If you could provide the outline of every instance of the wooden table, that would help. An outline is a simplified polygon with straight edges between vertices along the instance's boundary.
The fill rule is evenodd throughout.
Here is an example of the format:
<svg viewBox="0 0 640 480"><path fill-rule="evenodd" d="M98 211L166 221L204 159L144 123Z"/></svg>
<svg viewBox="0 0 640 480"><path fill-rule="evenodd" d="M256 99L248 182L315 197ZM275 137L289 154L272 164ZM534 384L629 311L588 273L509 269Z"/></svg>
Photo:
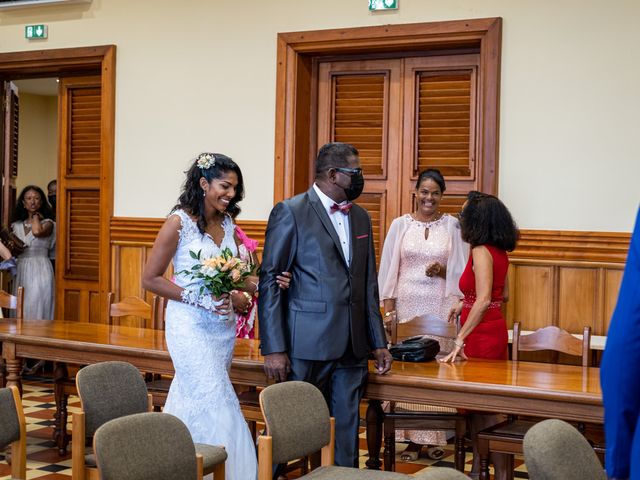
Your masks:
<svg viewBox="0 0 640 480"><path fill-rule="evenodd" d="M524 362L473 360L452 365L435 363L395 363L390 373L383 376L370 374L365 396L370 402L367 414L367 435L371 458L367 463L370 468L380 468L379 458L382 414L380 404L384 400L401 401L458 407L482 411L507 413L594 423L603 423L603 410L598 368ZM174 371L162 331L74 322L56 321L21 321L3 318L0 322L0 341L3 347L2 355L7 365L7 385L20 385L20 374L23 358L35 358L82 365L111 360L127 361L144 371L171 375ZM230 376L233 383L245 385L264 386L269 383L264 373L257 340L237 340Z"/></svg>

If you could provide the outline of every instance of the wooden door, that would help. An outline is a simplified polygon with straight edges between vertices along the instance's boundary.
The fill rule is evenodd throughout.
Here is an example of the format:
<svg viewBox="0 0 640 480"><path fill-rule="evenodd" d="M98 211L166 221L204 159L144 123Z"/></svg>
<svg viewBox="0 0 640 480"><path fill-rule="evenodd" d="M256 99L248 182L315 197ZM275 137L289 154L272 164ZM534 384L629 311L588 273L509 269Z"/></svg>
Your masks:
<svg viewBox="0 0 640 480"><path fill-rule="evenodd" d="M2 178L1 209L1 225L10 226L10 219L15 206L16 196L16 180L18 172L18 144L19 122L19 99L17 87L11 82L7 81L3 82L2 119L2 146L0 150L2 153L2 159L0 163Z"/></svg>
<svg viewBox="0 0 640 480"><path fill-rule="evenodd" d="M99 76L61 78L59 97L59 146L60 156L58 178L58 199L59 207L57 223L58 234L56 270L56 318L81 321L100 322L100 273L103 268L109 269L110 265L101 265L100 225L105 221L101 216L101 193L101 145L102 101L101 80Z"/></svg>
<svg viewBox="0 0 640 480"><path fill-rule="evenodd" d="M359 151L366 182L364 192L357 202L368 210L372 218L376 251L380 255L384 237L393 219L405 213L415 211L415 185L419 172L427 168L439 168L447 182L447 191L440 209L452 213L458 213L468 191L479 188L480 166L477 161L479 144L477 140L478 109L477 78L479 54L466 54L365 60L320 62L318 68L317 148L327 142L337 141L353 144Z"/></svg>
<svg viewBox="0 0 640 480"><path fill-rule="evenodd" d="M415 211L415 187L419 172L429 168L438 168L445 178L447 187L440 209L451 214L459 212L469 190L479 189L478 143L476 139L477 105L477 77L479 54L406 58L403 63L404 120L402 128L403 152L401 207L402 212Z"/></svg>
<svg viewBox="0 0 640 480"><path fill-rule="evenodd" d="M361 164L366 181L363 193L356 203L367 209L371 216L375 248L379 256L384 236L392 221L399 213L400 190L397 188L401 172L401 138L395 133L400 129L402 103L398 101L401 94L401 61L397 59L386 60L323 62L318 67L318 124L317 139L318 147L328 142L342 142L352 144L359 150Z"/></svg>

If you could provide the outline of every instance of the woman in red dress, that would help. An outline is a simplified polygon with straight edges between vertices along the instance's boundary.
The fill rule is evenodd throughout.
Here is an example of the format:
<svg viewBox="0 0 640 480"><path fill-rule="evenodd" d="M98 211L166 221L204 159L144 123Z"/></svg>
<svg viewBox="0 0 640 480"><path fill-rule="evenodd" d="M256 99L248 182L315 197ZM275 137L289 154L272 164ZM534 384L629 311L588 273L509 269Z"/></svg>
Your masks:
<svg viewBox="0 0 640 480"><path fill-rule="evenodd" d="M502 303L508 299L508 292L506 277L509 263L507 253L515 248L519 233L510 213L503 203L495 196L474 191L470 192L460 215L461 237L471 245L471 255L458 284L465 298L449 312L449 322L453 321L457 315L461 314L461 327L454 343L456 348L440 361L451 362L458 356L464 359L469 358L507 359L508 337L506 323L501 311Z"/></svg>
<svg viewBox="0 0 640 480"><path fill-rule="evenodd" d="M470 358L507 359L508 337L506 323L501 311L502 303L508 299L508 292L506 278L509 263L507 252L514 250L519 236L519 232L506 206L495 196L472 191L468 196L460 215L461 237L471 245L471 254L465 269L460 279L459 285L464 297L450 312L448 321L453 322L457 315L461 314L461 327L454 342L455 349L440 361L444 362L454 362L458 356L464 359ZM479 458L475 436L477 432L503 420L502 416L494 414L472 413L470 417L470 430L473 439L474 460L470 478L478 478ZM506 455L493 453L491 460L495 468L495 480L503 480L508 478Z"/></svg>

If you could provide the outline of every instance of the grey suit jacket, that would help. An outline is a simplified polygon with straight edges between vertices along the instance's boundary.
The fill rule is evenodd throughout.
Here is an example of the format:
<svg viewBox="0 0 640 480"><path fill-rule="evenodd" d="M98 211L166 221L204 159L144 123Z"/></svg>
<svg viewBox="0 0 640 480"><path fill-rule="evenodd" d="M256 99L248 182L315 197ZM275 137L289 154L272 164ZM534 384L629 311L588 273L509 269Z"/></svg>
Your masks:
<svg viewBox="0 0 640 480"><path fill-rule="evenodd" d="M322 361L339 359L345 352L350 338L353 355L362 359L373 349L386 347L386 340L380 311L371 222L366 210L354 204L349 214L351 245L351 265L346 262L337 234L325 209L312 187L305 193L279 203L272 210L268 223L260 278L258 311L262 354L286 352L293 358ZM283 271L290 271L292 275L291 287L286 291L280 290L274 278Z"/></svg>

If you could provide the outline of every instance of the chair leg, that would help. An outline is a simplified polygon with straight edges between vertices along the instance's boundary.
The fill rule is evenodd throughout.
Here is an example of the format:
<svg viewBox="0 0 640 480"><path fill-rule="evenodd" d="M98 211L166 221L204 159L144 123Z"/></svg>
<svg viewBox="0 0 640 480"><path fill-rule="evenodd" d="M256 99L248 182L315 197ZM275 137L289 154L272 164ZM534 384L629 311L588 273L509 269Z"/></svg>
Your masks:
<svg viewBox="0 0 640 480"><path fill-rule="evenodd" d="M478 452L480 460L480 480L489 480L489 444L488 440L483 439L476 437L477 445Z"/></svg>
<svg viewBox="0 0 640 480"><path fill-rule="evenodd" d="M251 421L247 421L248 427L250 431L252 437L254 441L254 443L257 439L257 422L250 420Z"/></svg>
<svg viewBox="0 0 640 480"><path fill-rule="evenodd" d="M465 458L465 443L466 423L466 419L462 418L456 420L455 447L455 451L454 464L456 469L461 472L464 472Z"/></svg>
<svg viewBox="0 0 640 480"><path fill-rule="evenodd" d="M395 422L393 418L385 417L384 422L384 471L395 471Z"/></svg>
<svg viewBox="0 0 640 480"><path fill-rule="evenodd" d="M224 480L225 478L225 463L223 462L213 467L213 476L214 480Z"/></svg>
<svg viewBox="0 0 640 480"><path fill-rule="evenodd" d="M64 391L64 381L68 376L68 372L66 364L62 363L56 363L54 370L54 392L56 407L56 412L54 416L54 441L56 442L60 456L66 454L69 441L69 437L67 433L67 420L68 412L67 410L68 396Z"/></svg>

